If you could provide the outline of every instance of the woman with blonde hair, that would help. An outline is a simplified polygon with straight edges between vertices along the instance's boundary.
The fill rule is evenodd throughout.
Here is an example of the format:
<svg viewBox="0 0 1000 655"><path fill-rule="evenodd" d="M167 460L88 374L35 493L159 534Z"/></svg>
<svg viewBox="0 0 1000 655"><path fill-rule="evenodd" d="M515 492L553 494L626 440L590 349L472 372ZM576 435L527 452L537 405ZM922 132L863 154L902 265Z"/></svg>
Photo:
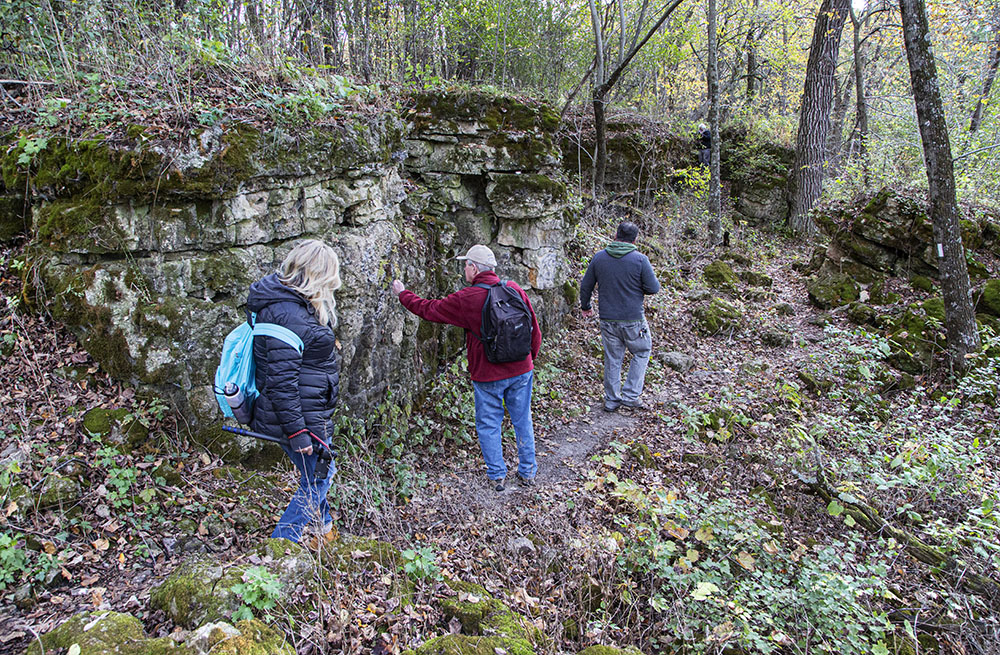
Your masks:
<svg viewBox="0 0 1000 655"><path fill-rule="evenodd" d="M332 539L332 521L326 497L336 468L332 463L325 477L317 463L334 454L330 446L333 433L332 414L338 397L340 361L333 330L337 323L334 292L341 287L338 254L328 245L313 238L297 243L286 256L277 271L252 284L247 298L247 310L256 314L255 322L277 324L295 333L302 341L302 352L278 338L261 335L254 336L255 383L260 394L256 401L251 426L254 431L288 440L281 446L301 474L299 486L273 532L271 538L283 538L299 543L305 530Z"/></svg>

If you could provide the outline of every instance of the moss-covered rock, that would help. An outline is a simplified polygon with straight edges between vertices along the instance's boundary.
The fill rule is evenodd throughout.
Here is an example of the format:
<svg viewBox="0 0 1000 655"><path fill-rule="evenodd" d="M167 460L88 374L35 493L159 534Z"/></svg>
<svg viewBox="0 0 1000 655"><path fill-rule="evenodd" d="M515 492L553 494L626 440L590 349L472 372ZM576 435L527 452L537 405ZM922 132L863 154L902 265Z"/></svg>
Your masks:
<svg viewBox="0 0 1000 655"><path fill-rule="evenodd" d="M642 655L642 651L633 647L622 648L600 645L593 645L580 651L577 655Z"/></svg>
<svg viewBox="0 0 1000 655"><path fill-rule="evenodd" d="M698 329L705 334L713 335L723 331L738 330L741 324L742 313L736 306L720 298L714 298L707 304L699 305L691 311L697 322Z"/></svg>
<svg viewBox="0 0 1000 655"><path fill-rule="evenodd" d="M979 297L977 305L977 311L991 315L996 317L1000 317L1000 279L993 279L986 282Z"/></svg>
<svg viewBox="0 0 1000 655"><path fill-rule="evenodd" d="M236 634L231 634L222 630L214 631L208 635L209 639L207 652L217 655L295 655L295 650L288 644L280 633L256 619L238 621L235 626Z"/></svg>
<svg viewBox="0 0 1000 655"><path fill-rule="evenodd" d="M849 305L847 314L849 319L853 322L859 325L864 325L873 323L876 312L871 306L861 302L854 302Z"/></svg>
<svg viewBox="0 0 1000 655"><path fill-rule="evenodd" d="M784 329L771 327L764 330L761 334L761 340L764 345L771 347L781 348L789 346L792 341L792 335Z"/></svg>
<svg viewBox="0 0 1000 655"><path fill-rule="evenodd" d="M707 265L703 271L703 277L711 288L731 290L738 288L739 284L739 279L729 264L721 260L717 260Z"/></svg>
<svg viewBox="0 0 1000 655"><path fill-rule="evenodd" d="M163 610L175 624L191 629L208 622L218 621L231 615L241 604L240 597L230 588L241 581L242 570L237 567L227 569L217 562L207 559L195 559L187 561L180 566L162 583L150 592L150 601L152 608Z"/></svg>
<svg viewBox="0 0 1000 655"><path fill-rule="evenodd" d="M945 337L943 329L943 305L932 299L927 302L931 315L920 305L910 305L900 314L891 318L888 323L888 339L891 351L888 362L900 370L913 374L918 374L929 370L933 362L934 355L945 348Z"/></svg>
<svg viewBox="0 0 1000 655"><path fill-rule="evenodd" d="M529 642L516 639L509 639L493 636L473 636L462 634L454 634L435 638L428 641L411 651L405 651L403 655L496 655L501 652L510 655L535 655L535 650Z"/></svg>
<svg viewBox="0 0 1000 655"><path fill-rule="evenodd" d="M76 480L54 473L47 476L40 490L37 500L38 509L61 508L66 509L73 505L81 498L81 484Z"/></svg>
<svg viewBox="0 0 1000 655"><path fill-rule="evenodd" d="M747 284L754 287L769 288L773 286L773 281L771 277L765 274L750 270L739 271L738 277Z"/></svg>
<svg viewBox="0 0 1000 655"><path fill-rule="evenodd" d="M137 618L131 615L108 611L83 612L72 617L41 637L41 644L35 642L26 650L26 655L42 655L43 651L47 653L55 649L67 649L75 643L80 647L80 655L137 655L143 652L139 647L146 638L142 624Z"/></svg>
<svg viewBox="0 0 1000 655"><path fill-rule="evenodd" d="M798 379L802 382L805 388L815 393L825 393L829 391L834 387L834 380L822 377L814 371L804 370L799 370L797 374Z"/></svg>
<svg viewBox="0 0 1000 655"><path fill-rule="evenodd" d="M545 637L539 630L516 614L499 601L493 598L486 589L479 585L462 581L448 580L446 582L450 588L457 592L456 596L439 601L442 611L446 619L456 618L461 624L464 635L496 635L506 639L520 640L530 644L541 645Z"/></svg>
<svg viewBox="0 0 1000 655"><path fill-rule="evenodd" d="M910 279L911 285L914 289L928 293L933 292L935 287L934 282L929 277L921 275L913 275Z"/></svg>
<svg viewBox="0 0 1000 655"><path fill-rule="evenodd" d="M860 295L860 287L857 281L843 273L828 272L817 276L807 284L808 295L809 299L813 304L822 309L829 309L845 305L857 300Z"/></svg>

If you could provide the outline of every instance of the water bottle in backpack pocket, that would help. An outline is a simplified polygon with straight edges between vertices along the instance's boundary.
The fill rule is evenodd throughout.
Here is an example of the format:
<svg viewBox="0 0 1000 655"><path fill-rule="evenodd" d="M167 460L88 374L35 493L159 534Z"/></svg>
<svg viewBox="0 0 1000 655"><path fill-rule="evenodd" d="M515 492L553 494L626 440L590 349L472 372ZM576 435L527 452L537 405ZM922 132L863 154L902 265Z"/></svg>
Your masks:
<svg viewBox="0 0 1000 655"><path fill-rule="evenodd" d="M252 313L248 320L230 332L224 340L220 362L215 375L214 390L218 404L224 415L235 419L240 423L249 424L253 416L253 407L258 394L255 384L253 350L253 336L268 336L278 339L294 348L301 354L304 346L301 338L289 329L273 323L255 323L256 314Z"/></svg>

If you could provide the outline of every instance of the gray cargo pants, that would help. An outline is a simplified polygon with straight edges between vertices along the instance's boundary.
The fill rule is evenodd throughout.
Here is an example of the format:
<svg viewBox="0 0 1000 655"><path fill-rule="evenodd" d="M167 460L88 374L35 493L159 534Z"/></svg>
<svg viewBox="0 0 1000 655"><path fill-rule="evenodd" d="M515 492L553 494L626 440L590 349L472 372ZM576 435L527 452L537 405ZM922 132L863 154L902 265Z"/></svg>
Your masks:
<svg viewBox="0 0 1000 655"><path fill-rule="evenodd" d="M637 403L643 388L645 375L651 352L651 335L645 319L637 321L615 321L601 320L600 325L604 354L604 404L607 409L614 409L622 405L632 405ZM627 372L624 389L621 382L621 371L626 350L631 353L633 357Z"/></svg>

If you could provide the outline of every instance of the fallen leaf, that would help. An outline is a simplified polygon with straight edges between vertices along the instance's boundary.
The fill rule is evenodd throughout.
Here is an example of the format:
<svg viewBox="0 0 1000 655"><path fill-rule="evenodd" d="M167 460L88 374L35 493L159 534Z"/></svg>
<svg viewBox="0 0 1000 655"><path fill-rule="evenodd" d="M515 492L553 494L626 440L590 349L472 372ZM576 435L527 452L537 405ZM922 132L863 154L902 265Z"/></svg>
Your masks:
<svg viewBox="0 0 1000 655"><path fill-rule="evenodd" d="M736 558L741 567L749 571L753 571L754 569L755 560L752 555L744 551L740 551Z"/></svg>
<svg viewBox="0 0 1000 655"><path fill-rule="evenodd" d="M709 596L721 590L713 583L709 582L700 582L695 590L690 594L694 599L700 601L706 600Z"/></svg>
<svg viewBox="0 0 1000 655"><path fill-rule="evenodd" d="M106 539L102 537L92 542L92 546L99 551L105 551L110 547L110 542Z"/></svg>

